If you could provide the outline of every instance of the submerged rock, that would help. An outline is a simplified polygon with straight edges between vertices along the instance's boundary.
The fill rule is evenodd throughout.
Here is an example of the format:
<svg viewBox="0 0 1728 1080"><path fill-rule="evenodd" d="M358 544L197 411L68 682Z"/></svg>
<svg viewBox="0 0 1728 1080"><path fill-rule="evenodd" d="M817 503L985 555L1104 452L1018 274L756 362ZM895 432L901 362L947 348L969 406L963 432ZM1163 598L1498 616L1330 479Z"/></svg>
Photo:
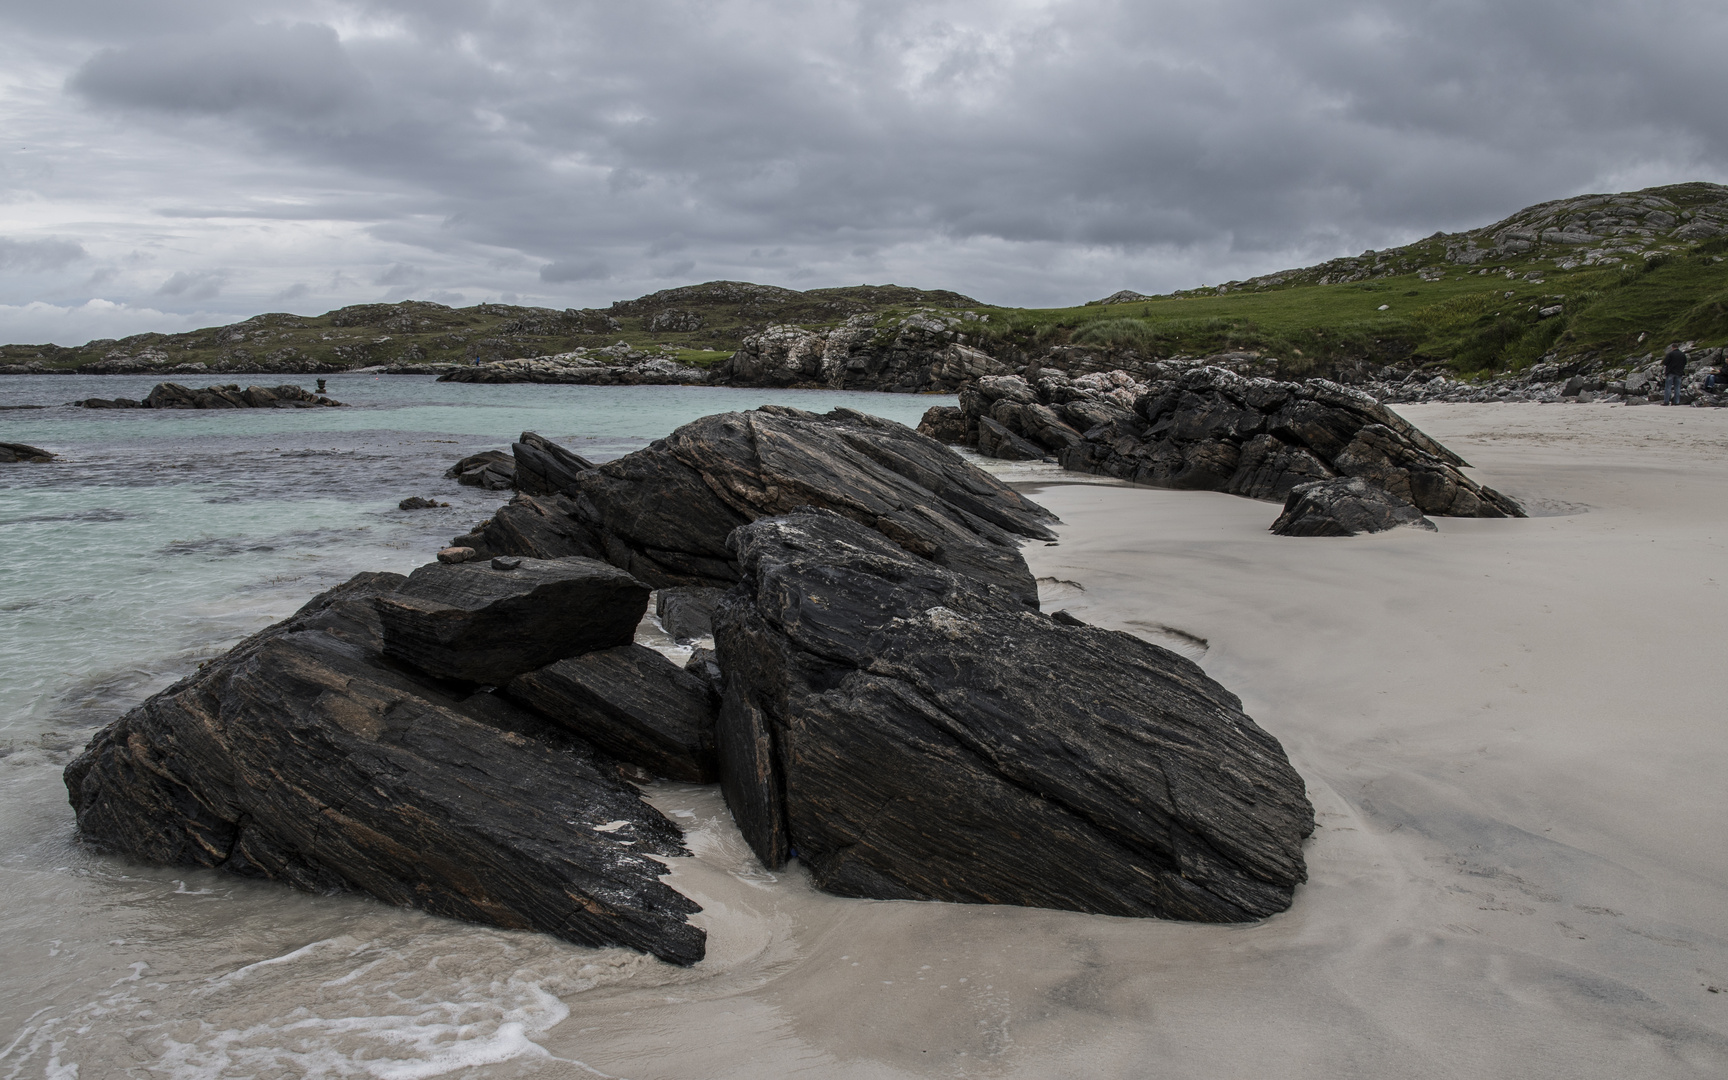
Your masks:
<svg viewBox="0 0 1728 1080"><path fill-rule="evenodd" d="M597 560L577 558L551 560L519 559L455 564L435 563L420 567L399 587L375 600L382 620L384 654L431 676L500 687L515 676L570 656L631 643L634 629L644 615L650 590L625 572Z"/></svg>
<svg viewBox="0 0 1728 1080"><path fill-rule="evenodd" d="M1130 635L1051 619L1024 608L1015 590L944 569L837 515L804 511L740 528L733 540L744 578L717 611L716 642L727 683L718 728L723 790L744 835L767 866L779 867L795 852L819 888L844 896L1032 905L1109 914L1240 922L1284 910L1305 873L1301 844L1314 825L1304 786L1277 742L1242 712L1240 702L1187 659Z"/></svg>
<svg viewBox="0 0 1728 1080"><path fill-rule="evenodd" d="M1283 511L1269 529L1279 536L1345 536L1380 532L1403 526L1411 526L1434 531L1437 527L1413 505L1394 497L1382 488L1359 477L1345 477L1299 484L1291 490Z"/></svg>
<svg viewBox="0 0 1728 1080"><path fill-rule="evenodd" d="M405 583L398 575L363 573L152 698L98 734L64 774L82 838L96 847L157 864L210 867L317 891L352 890L450 917L513 929L537 930L588 946L622 945L683 965L702 959L706 934L686 921L700 907L659 880L666 869L649 856L685 855L679 831L619 778L617 769L536 717L489 693L463 694L394 666L381 656L382 628L375 604Z"/></svg>
<svg viewBox="0 0 1728 1080"><path fill-rule="evenodd" d="M22 443L0 442L0 463L43 463L51 461L57 456L48 450Z"/></svg>

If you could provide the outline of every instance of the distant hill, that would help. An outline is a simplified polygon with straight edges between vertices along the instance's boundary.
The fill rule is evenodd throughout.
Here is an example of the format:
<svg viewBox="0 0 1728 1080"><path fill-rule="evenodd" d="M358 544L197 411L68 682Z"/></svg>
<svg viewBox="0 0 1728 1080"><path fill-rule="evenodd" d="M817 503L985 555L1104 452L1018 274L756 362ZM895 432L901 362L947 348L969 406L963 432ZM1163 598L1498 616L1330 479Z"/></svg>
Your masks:
<svg viewBox="0 0 1728 1080"><path fill-rule="evenodd" d="M741 282L718 281L666 290L599 309L555 309L496 304L457 308L421 301L350 306L313 317L269 312L235 324L175 334L147 333L71 347L47 345L0 345L0 366L147 372L200 363L213 370L319 372L377 365L461 363L553 354L625 341L633 345L659 344L676 351L687 363L708 364L730 354L744 336L776 323L837 324L852 316L908 308L979 308L978 301L949 291L928 291L894 285L845 287L802 291Z"/></svg>
<svg viewBox="0 0 1728 1080"><path fill-rule="evenodd" d="M0 369L13 370L163 371L194 362L214 371L326 371L381 364L442 364L546 355L617 343L663 346L684 362L706 367L730 354L745 337L772 324L833 327L854 316L902 313L918 308L975 311L965 338L1010 365L1029 364L1058 350L1091 354L1091 365L1183 355L1258 353L1286 377L1320 373L1359 377L1382 366L1449 368L1465 374L1518 370L1542 360L1625 359L1677 340L1728 346L1728 186L1699 182L1542 202L1485 227L1242 281L1154 296L1126 290L1090 304L1058 309L1010 309L986 305L957 293L886 285L804 290L722 280L670 289L598 309L553 309L492 304L456 309L420 301L352 306L318 316L264 314L234 325L177 334L144 334L77 347L14 345L0 347Z"/></svg>

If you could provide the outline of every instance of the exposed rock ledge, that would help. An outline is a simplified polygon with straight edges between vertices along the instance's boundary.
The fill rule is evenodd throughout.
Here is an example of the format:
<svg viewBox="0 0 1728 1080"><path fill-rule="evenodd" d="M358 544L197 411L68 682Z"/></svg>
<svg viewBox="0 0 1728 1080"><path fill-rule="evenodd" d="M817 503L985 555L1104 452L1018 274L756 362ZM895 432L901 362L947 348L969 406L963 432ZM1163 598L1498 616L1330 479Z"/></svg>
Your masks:
<svg viewBox="0 0 1728 1080"><path fill-rule="evenodd" d="M243 389L237 384L209 386L199 391L173 382L156 385L143 400L91 398L72 403L90 409L211 409L340 407L344 404L291 383L274 387L250 386Z"/></svg>
<svg viewBox="0 0 1728 1080"><path fill-rule="evenodd" d="M1524 517L1518 503L1462 474L1466 462L1369 396L1321 379L1298 383L1246 377L1210 366L1191 368L1144 384L1119 371L1073 378L1048 372L1033 385L1020 376L989 377L962 392L959 408L932 408L919 429L946 441L972 446L988 456L1011 459L1053 457L1069 470L1112 476L1156 487L1221 491L1257 499L1284 500L1297 485L1343 476L1359 478L1424 514L1484 517Z"/></svg>

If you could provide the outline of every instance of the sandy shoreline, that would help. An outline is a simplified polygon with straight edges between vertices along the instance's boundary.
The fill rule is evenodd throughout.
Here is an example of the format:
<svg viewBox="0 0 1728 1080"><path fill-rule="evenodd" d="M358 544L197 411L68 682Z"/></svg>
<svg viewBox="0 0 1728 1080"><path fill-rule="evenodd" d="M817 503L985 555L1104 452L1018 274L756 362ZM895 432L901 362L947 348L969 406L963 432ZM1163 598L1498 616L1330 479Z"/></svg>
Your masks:
<svg viewBox="0 0 1728 1080"><path fill-rule="evenodd" d="M31 1019L32 1060L79 1060L86 1076L134 1068L155 1075L298 1075L326 1060L334 1075L506 1077L1175 1077L1700 1077L1728 1075L1728 753L1720 660L1728 631L1728 411L1499 405L1408 406L1400 411L1476 465L1475 476L1538 509L1528 521L1439 519L1439 528L1341 540L1276 538L1266 531L1279 506L1219 495L1045 479L1030 493L1063 518L1060 544L1025 549L1048 602L1099 624L1140 632L1196 656L1286 748L1307 782L1322 825L1307 850L1310 878L1291 911L1254 926L1207 926L1024 909L844 900L813 892L799 869L768 875L751 857L714 788L654 784L652 800L687 829L696 858L673 860L671 882L704 905L710 957L692 969L457 923L352 897L317 897L213 873L113 865L75 846L55 767L12 770L30 815L8 825L8 844L71 872L14 875L12 906L101 905L59 1022ZM44 989L68 979L31 952Z"/></svg>
<svg viewBox="0 0 1728 1080"><path fill-rule="evenodd" d="M716 912L716 944L735 926L784 919L783 956L762 986L702 1021L754 1030L743 1046L727 1035L685 1056L665 1049L583 1059L630 1076L721 1076L815 1065L823 1075L1183 1076L1200 1077L1711 1076L1728 1071L1728 991L1728 902L1728 782L1719 661L1728 636L1728 413L1494 405L1410 407L1409 418L1473 461L1478 475L1547 513L1524 521L1440 520L1440 530L1338 540L1275 538L1265 531L1278 507L1222 495L1059 483L1033 492L1066 521L1060 545L1026 550L1053 601L1098 624L1206 639L1204 665L1283 741L1308 782L1323 825L1308 849L1311 878L1291 912L1253 927L1201 927L1016 910L836 901L784 882L780 902L735 924Z"/></svg>

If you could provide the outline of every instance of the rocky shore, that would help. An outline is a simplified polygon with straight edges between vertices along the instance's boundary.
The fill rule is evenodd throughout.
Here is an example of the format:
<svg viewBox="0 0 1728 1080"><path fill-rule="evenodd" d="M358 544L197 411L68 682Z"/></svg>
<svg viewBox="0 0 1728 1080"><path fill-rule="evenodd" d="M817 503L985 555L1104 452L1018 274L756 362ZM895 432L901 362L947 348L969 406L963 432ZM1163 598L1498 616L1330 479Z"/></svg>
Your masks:
<svg viewBox="0 0 1728 1080"><path fill-rule="evenodd" d="M973 447L986 456L1011 460L1051 459L1074 471L1110 476L1156 487L1221 491L1250 498L1287 501L1287 511L1272 528L1293 535L1345 535L1425 522L1424 514L1473 517L1524 516L1516 502L1464 475L1467 463L1365 393L1319 379L1298 383L1246 377L1220 366L1171 364L1160 367L1144 383L1121 371L1071 377L1056 371L1041 372L1035 385L1022 376L986 376L960 394L959 407L933 407L925 416L919 431L945 442Z"/></svg>
<svg viewBox="0 0 1728 1080"><path fill-rule="evenodd" d="M842 896L1011 904L1218 922L1253 920L1287 908L1305 874L1302 844L1315 825L1303 784L1276 740L1242 713L1239 700L1182 657L1133 636L1042 613L1019 543L1054 540L1052 515L926 436L865 414L770 408L705 418L636 453L598 467L528 432L513 448L515 499L457 545L463 554L402 576L364 573L144 703L101 733L65 773L82 838L101 848L158 863L212 867L320 891L351 890L458 918L638 949L684 965L704 955L697 905L660 881L666 867L649 857L683 854L678 828L642 801L629 780L652 775L719 784L736 821L766 867L800 858L819 887ZM631 640L654 588L661 619L715 645L694 650L684 670Z"/></svg>

